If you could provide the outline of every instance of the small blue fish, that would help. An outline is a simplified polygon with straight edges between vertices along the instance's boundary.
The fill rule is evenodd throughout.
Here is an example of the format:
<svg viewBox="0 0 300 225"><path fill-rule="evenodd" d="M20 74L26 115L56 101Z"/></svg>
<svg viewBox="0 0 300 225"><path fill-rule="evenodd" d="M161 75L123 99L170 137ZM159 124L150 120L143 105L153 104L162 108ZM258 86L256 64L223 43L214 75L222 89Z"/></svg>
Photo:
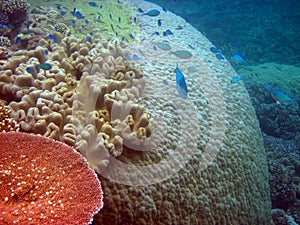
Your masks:
<svg viewBox="0 0 300 225"><path fill-rule="evenodd" d="M274 87L269 83L265 83L264 85L266 89L268 89L270 91L274 90Z"/></svg>
<svg viewBox="0 0 300 225"><path fill-rule="evenodd" d="M65 11L61 11L60 14L62 16L66 15L67 12Z"/></svg>
<svg viewBox="0 0 300 225"><path fill-rule="evenodd" d="M144 10L140 8L138 8L138 12L140 13L144 13Z"/></svg>
<svg viewBox="0 0 300 225"><path fill-rule="evenodd" d="M44 51L45 55L48 55L49 51L47 49Z"/></svg>
<svg viewBox="0 0 300 225"><path fill-rule="evenodd" d="M155 31L157 32L155 32L151 35L158 35L156 36L160 35L159 32Z"/></svg>
<svg viewBox="0 0 300 225"><path fill-rule="evenodd" d="M47 63L43 63L41 64L37 64L36 66L44 70L49 70L53 67L49 64Z"/></svg>
<svg viewBox="0 0 300 225"><path fill-rule="evenodd" d="M271 94L273 98L278 104L283 103L292 103L295 101L285 93L283 91L279 90L275 90L271 92Z"/></svg>
<svg viewBox="0 0 300 225"><path fill-rule="evenodd" d="M76 16L76 9L75 7L71 13L72 16Z"/></svg>
<svg viewBox="0 0 300 225"><path fill-rule="evenodd" d="M35 74L36 73L35 69L31 67L27 67L26 70L27 72L31 74Z"/></svg>
<svg viewBox="0 0 300 225"><path fill-rule="evenodd" d="M88 2L89 5L93 7L98 7L98 5L94 2Z"/></svg>
<svg viewBox="0 0 300 225"><path fill-rule="evenodd" d="M121 23L121 17L118 17L118 22Z"/></svg>
<svg viewBox="0 0 300 225"><path fill-rule="evenodd" d="M89 20L86 19L85 22L87 24L91 23L89 21Z"/></svg>
<svg viewBox="0 0 300 225"><path fill-rule="evenodd" d="M232 57L233 61L237 62L235 63L246 64L246 60L244 59L245 58L238 54L232 54Z"/></svg>
<svg viewBox="0 0 300 225"><path fill-rule="evenodd" d="M130 32L129 36L133 41L135 38L133 34L131 33Z"/></svg>
<svg viewBox="0 0 300 225"><path fill-rule="evenodd" d="M165 12L167 12L166 6L165 8L163 5L162 10Z"/></svg>
<svg viewBox="0 0 300 225"><path fill-rule="evenodd" d="M233 77L230 81L230 83L236 83L242 80L242 78L240 77Z"/></svg>
<svg viewBox="0 0 300 225"><path fill-rule="evenodd" d="M161 19L158 19L157 23L159 27L160 26L162 25Z"/></svg>
<svg viewBox="0 0 300 225"><path fill-rule="evenodd" d="M85 17L78 11L75 12L75 17L78 19L84 19Z"/></svg>
<svg viewBox="0 0 300 225"><path fill-rule="evenodd" d="M112 14L109 14L110 19L112 20Z"/></svg>
<svg viewBox="0 0 300 225"><path fill-rule="evenodd" d="M71 24L74 25L76 24L76 21L75 20L71 20Z"/></svg>
<svg viewBox="0 0 300 225"><path fill-rule="evenodd" d="M171 30L167 29L165 32L168 34L166 35L173 35L173 32Z"/></svg>
<svg viewBox="0 0 300 225"><path fill-rule="evenodd" d="M5 26L9 29L12 29L14 26L13 25L9 23L10 24L8 24Z"/></svg>
<svg viewBox="0 0 300 225"><path fill-rule="evenodd" d="M135 16L134 18L134 23L138 22L137 21L137 18Z"/></svg>
<svg viewBox="0 0 300 225"><path fill-rule="evenodd" d="M17 37L15 41L15 43L16 45L20 43L21 42L21 38L19 37Z"/></svg>
<svg viewBox="0 0 300 225"><path fill-rule="evenodd" d="M127 60L131 60L131 56L130 55L126 55L125 58Z"/></svg>
<svg viewBox="0 0 300 225"><path fill-rule="evenodd" d="M51 34L49 34L48 37L49 39L53 40L54 43L58 43L58 41L55 35Z"/></svg>
<svg viewBox="0 0 300 225"><path fill-rule="evenodd" d="M219 53L217 55L216 53L216 58L220 60L224 60L225 59L223 55Z"/></svg>
<svg viewBox="0 0 300 225"><path fill-rule="evenodd" d="M139 60L140 60L140 58L137 54L133 54L132 59L136 61Z"/></svg>
<svg viewBox="0 0 300 225"><path fill-rule="evenodd" d="M176 78L177 90L181 97L185 99L188 97L188 91L187 86L185 80L184 74L179 70L178 65L177 65L175 70L174 71L176 75Z"/></svg>
<svg viewBox="0 0 300 225"><path fill-rule="evenodd" d="M221 51L219 49L215 47L211 47L210 50L211 52L215 53L219 53Z"/></svg>
<svg viewBox="0 0 300 225"><path fill-rule="evenodd" d="M153 9L147 12L142 14L143 15L152 16L155 17L153 16L158 16L160 13L160 11L155 9Z"/></svg>

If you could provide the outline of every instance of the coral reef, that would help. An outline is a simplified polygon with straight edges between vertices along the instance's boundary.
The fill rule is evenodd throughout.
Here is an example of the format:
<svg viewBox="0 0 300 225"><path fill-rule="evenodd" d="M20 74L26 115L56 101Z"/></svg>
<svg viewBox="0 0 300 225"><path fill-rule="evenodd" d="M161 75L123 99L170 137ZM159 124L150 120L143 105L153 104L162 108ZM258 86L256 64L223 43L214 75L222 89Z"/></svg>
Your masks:
<svg viewBox="0 0 300 225"><path fill-rule="evenodd" d="M98 212L103 206L103 195L100 183L95 173L88 165L85 159L71 147L52 139L35 135L18 132L10 132L8 133L0 133L0 144L1 148L0 157L0 219L0 224L79 224L90 224L94 214Z"/></svg>
<svg viewBox="0 0 300 225"><path fill-rule="evenodd" d="M30 4L26 1L28 0L9 0L7 1L1 1L0 6L0 11L2 15L2 19L0 20L4 23L2 24L7 24L9 23L13 25L16 25L22 22L26 19L27 15L27 10L30 6Z"/></svg>
<svg viewBox="0 0 300 225"><path fill-rule="evenodd" d="M272 221L274 225L295 225L299 224L295 222L293 218L293 217L290 216L285 213L286 212L280 209L272 209Z"/></svg>
<svg viewBox="0 0 300 225"><path fill-rule="evenodd" d="M18 123L12 118L11 117L11 112L9 108L0 100L0 132L18 131L19 131L20 127Z"/></svg>

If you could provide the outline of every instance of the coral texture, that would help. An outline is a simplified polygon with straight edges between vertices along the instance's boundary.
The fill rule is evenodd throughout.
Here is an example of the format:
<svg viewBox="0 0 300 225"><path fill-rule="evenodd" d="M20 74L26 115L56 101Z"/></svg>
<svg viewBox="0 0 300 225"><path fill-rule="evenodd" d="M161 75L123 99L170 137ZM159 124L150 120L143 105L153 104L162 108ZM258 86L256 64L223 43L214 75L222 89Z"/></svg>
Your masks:
<svg viewBox="0 0 300 225"><path fill-rule="evenodd" d="M30 6L30 4L25 0L10 0L6 1L1 1L0 6L0 11L7 16L8 20L7 22L8 22L14 25L21 22L25 20L27 15L27 10Z"/></svg>
<svg viewBox="0 0 300 225"><path fill-rule="evenodd" d="M0 99L0 132L18 131L19 131L20 127L18 123L12 118L11 117L11 111Z"/></svg>
<svg viewBox="0 0 300 225"><path fill-rule="evenodd" d="M0 144L1 148L0 157L0 224L88 224L92 221L93 215L99 211L103 206L102 197L103 196L99 180L93 170L89 168L86 160L71 147L49 138L18 132L11 132L7 133L0 133Z"/></svg>

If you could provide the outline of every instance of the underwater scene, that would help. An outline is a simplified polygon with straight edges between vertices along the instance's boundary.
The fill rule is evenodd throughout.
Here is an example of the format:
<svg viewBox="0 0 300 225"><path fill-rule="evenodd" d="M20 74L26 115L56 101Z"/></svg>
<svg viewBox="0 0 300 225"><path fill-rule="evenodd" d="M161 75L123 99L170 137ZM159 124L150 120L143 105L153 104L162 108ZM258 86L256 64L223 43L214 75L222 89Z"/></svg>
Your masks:
<svg viewBox="0 0 300 225"><path fill-rule="evenodd" d="M300 225L300 2L296 0L230 0L151 0L0 0L0 224L34 225L38 224L157 225Z"/></svg>

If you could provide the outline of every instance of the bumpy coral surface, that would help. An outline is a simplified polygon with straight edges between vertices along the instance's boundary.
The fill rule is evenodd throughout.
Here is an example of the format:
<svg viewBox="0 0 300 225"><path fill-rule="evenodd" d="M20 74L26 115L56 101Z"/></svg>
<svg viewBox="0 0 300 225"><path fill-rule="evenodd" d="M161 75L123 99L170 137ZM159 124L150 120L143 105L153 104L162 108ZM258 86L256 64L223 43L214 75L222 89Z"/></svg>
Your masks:
<svg viewBox="0 0 300 225"><path fill-rule="evenodd" d="M0 99L0 132L18 131L19 131L20 127L18 123L11 117L11 111Z"/></svg>
<svg viewBox="0 0 300 225"><path fill-rule="evenodd" d="M0 224L7 224L89 224L92 220L93 215L103 207L102 194L100 183L92 169L88 167L86 160L71 147L49 138L17 132L11 132L9 133L0 133L0 144L1 148L0 157Z"/></svg>

